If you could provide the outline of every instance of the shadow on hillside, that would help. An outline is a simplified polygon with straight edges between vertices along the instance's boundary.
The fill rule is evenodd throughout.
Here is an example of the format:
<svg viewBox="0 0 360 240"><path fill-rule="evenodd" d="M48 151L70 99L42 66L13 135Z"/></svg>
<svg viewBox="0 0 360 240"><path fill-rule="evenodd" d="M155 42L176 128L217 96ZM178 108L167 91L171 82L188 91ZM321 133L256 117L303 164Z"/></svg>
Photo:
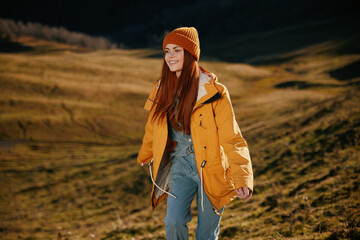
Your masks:
<svg viewBox="0 0 360 240"><path fill-rule="evenodd" d="M2 38L0 38L0 52L3 53L11 53L26 52L34 50L34 48L28 46L24 46L18 43L9 41L9 40Z"/></svg>
<svg viewBox="0 0 360 240"><path fill-rule="evenodd" d="M275 85L274 84L274 88L283 89L301 89L320 88L335 88L347 86L358 86L360 85L360 81L352 81L345 84L326 84L310 83L306 81L287 81L279 83ZM350 78L346 80L351 80Z"/></svg>
<svg viewBox="0 0 360 240"><path fill-rule="evenodd" d="M360 60L358 60L342 68L337 69L329 72L330 76L340 81L346 81L351 79L354 78L360 77Z"/></svg>
<svg viewBox="0 0 360 240"><path fill-rule="evenodd" d="M317 84L311 83L304 81L287 81L285 82L279 83L274 86L275 88L284 89L288 88L301 89L315 88L315 87L319 88L320 87L341 87L341 85L331 84Z"/></svg>
<svg viewBox="0 0 360 240"><path fill-rule="evenodd" d="M305 54L316 54L329 53L336 54L360 53L360 48L358 42L360 39L360 35L355 31L358 18L357 16L348 16L344 17L331 19L300 25L263 32L238 35L224 38L200 38L201 44L201 60L213 61L236 62L244 62L254 65L277 64L291 61L293 59ZM164 54L153 54L146 57L149 58L162 58Z"/></svg>
<svg viewBox="0 0 360 240"><path fill-rule="evenodd" d="M87 53L93 51L91 49L79 46L73 45L64 44L48 41L42 39L31 37L25 36L21 36L13 39L4 38L0 38L0 53L17 53L40 54L52 53L66 51L70 51L76 53ZM31 46L27 45L31 44Z"/></svg>
<svg viewBox="0 0 360 240"><path fill-rule="evenodd" d="M230 62L243 62L255 65L277 64L287 62L302 55L311 54L316 54L331 53L336 55L341 54L356 53L360 53L360 49L358 43L360 36L355 30L358 17L354 16L347 16L347 17L332 19L284 28L271 31L237 36L225 39L216 43L211 43L208 45L202 44L207 48L204 51L220 60Z"/></svg>

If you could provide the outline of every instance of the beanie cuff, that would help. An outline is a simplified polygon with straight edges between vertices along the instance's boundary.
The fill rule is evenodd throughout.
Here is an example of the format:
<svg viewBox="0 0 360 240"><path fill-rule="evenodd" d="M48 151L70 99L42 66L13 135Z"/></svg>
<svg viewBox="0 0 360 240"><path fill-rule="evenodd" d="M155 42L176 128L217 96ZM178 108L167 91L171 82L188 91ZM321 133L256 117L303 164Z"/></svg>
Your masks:
<svg viewBox="0 0 360 240"><path fill-rule="evenodd" d="M185 28L179 28L174 30L165 36L163 43L163 48L164 52L165 50L166 45L170 43L175 44L182 47L195 57L196 61L200 60L199 59L200 53L199 40L198 36L197 31L196 29L192 27L191 28L187 28L183 27Z"/></svg>

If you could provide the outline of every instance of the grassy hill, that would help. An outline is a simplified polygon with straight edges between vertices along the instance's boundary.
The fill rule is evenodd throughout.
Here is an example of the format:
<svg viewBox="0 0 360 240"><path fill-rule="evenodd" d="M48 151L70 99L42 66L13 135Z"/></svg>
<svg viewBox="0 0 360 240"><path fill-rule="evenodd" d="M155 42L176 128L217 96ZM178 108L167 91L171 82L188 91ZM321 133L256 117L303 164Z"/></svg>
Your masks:
<svg viewBox="0 0 360 240"><path fill-rule="evenodd" d="M6 239L165 239L164 227L165 203L153 212L148 205L151 185L147 168L140 168L135 161L144 131L146 112L141 108L160 70L162 59L151 57L159 55L158 51L149 49L93 51L26 37L16 40L15 46L19 46L21 50L0 54L0 182L0 237ZM291 58L267 62L262 64L227 63L206 58L200 61L200 65L216 74L229 89L239 125L250 147L255 174L255 191L252 200L246 203L237 199L227 206L221 224L221 239L358 239L360 235L359 214L360 131L359 54L347 49L356 49L356 33L337 40L322 42L300 48ZM189 226L193 240L196 223L196 205L192 209L194 217ZM233 41L224 46L235 46ZM241 40L246 45L245 37Z"/></svg>

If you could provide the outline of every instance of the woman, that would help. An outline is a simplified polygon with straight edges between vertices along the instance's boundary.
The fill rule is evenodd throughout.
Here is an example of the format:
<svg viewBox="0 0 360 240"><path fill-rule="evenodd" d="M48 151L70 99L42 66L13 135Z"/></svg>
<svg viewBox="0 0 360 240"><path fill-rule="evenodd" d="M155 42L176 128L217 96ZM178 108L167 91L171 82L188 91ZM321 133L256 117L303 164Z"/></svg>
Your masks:
<svg viewBox="0 0 360 240"><path fill-rule="evenodd" d="M164 37L163 46L165 54L160 80L156 81L144 108L149 111L148 119L145 128L145 133L140 151L137 160L140 165L149 164L151 177L154 183L151 196L151 202L153 210L167 195L167 213L164 219L167 239L188 239L188 229L186 225L191 219L190 209L193 198L197 195L198 219L198 224L196 232L196 239L218 239L220 220L225 205L237 197L247 201L251 198L253 190L253 176L251 162L247 144L241 133L235 118L228 91L225 86L219 83L215 75L198 66L200 51L197 29L184 27L175 29ZM154 166L152 173L150 164Z"/></svg>

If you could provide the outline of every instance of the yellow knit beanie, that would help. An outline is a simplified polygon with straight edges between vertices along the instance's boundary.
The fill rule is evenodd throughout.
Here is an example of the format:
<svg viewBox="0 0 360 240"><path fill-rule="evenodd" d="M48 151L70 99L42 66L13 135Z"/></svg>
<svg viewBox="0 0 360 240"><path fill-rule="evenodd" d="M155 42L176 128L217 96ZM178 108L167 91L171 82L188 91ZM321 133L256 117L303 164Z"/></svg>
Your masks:
<svg viewBox="0 0 360 240"><path fill-rule="evenodd" d="M165 52L165 46L170 43L171 44L175 44L182 47L195 57L197 62L199 60L200 52L200 44L197 30L193 27L182 27L174 30L166 35L163 42L163 49Z"/></svg>

